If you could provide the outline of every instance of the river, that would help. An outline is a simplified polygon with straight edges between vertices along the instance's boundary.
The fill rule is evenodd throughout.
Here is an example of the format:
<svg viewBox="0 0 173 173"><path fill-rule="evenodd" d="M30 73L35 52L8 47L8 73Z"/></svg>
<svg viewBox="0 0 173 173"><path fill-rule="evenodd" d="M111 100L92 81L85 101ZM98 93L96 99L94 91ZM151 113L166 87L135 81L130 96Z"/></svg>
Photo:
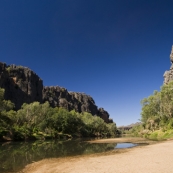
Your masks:
<svg viewBox="0 0 173 173"><path fill-rule="evenodd" d="M18 142L0 143L0 172L3 173L12 172L16 172L24 168L27 164L35 162L43 159L50 158L54 158L72 156L89 154L105 152L119 148L124 148L133 147L137 145L138 144L128 143L90 143L85 140L81 139L76 139L78 140L60 141L40 141Z"/></svg>

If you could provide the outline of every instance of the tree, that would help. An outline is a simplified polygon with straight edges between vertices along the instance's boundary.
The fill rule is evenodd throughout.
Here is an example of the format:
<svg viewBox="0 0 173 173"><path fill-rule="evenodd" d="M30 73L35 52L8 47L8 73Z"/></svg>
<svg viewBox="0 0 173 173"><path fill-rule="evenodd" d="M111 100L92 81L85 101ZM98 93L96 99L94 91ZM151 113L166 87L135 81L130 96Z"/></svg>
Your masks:
<svg viewBox="0 0 173 173"><path fill-rule="evenodd" d="M13 109L14 108L14 104L10 101L8 100L4 100L4 89L0 88L0 112L4 111L8 111Z"/></svg>
<svg viewBox="0 0 173 173"><path fill-rule="evenodd" d="M167 85L163 85L163 87L161 89L161 105L160 103L161 111L162 115L168 117L168 118L172 118L173 116L173 82L171 82Z"/></svg>
<svg viewBox="0 0 173 173"><path fill-rule="evenodd" d="M160 103L161 101L160 96L160 92L156 91L154 91L153 95L149 96L148 98L144 98L141 102L142 108L141 117L142 115L141 121L145 124L147 123L149 118L154 117L159 117L160 115Z"/></svg>
<svg viewBox="0 0 173 173"><path fill-rule="evenodd" d="M161 88L160 92L156 91L152 95L147 98L144 98L141 102L142 106L142 110L141 115L142 116L141 120L143 124L143 127L150 130L163 129L169 129L173 127L173 104L173 81L165 85L164 84Z"/></svg>

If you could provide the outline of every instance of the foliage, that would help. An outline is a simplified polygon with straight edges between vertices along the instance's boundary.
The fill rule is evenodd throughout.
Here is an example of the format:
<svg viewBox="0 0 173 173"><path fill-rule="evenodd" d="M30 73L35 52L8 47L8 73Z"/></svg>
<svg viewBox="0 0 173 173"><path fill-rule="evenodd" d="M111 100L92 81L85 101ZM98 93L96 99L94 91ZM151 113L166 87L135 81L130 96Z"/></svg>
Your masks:
<svg viewBox="0 0 173 173"><path fill-rule="evenodd" d="M69 112L69 111L63 108L57 108L59 107L54 108L50 107L49 102L45 102L43 105L38 102L34 102L29 104L24 103L19 111L13 111L14 104L9 101L4 100L4 90L0 88L0 140L17 140L34 139L57 138L68 138L72 136L78 137L103 136L112 136L116 135L116 124L112 123L108 124L105 123L104 120L97 116L93 116L89 113L86 112L82 113L78 113L73 110Z"/></svg>
<svg viewBox="0 0 173 173"><path fill-rule="evenodd" d="M6 70L9 74L11 70L11 69L10 65L9 67L6 68Z"/></svg>
<svg viewBox="0 0 173 173"><path fill-rule="evenodd" d="M152 132L147 136L149 139L156 140L161 140L173 138L173 129L164 131L160 130L157 130L153 132Z"/></svg>
<svg viewBox="0 0 173 173"><path fill-rule="evenodd" d="M11 115L15 112L12 110L10 110L14 108L14 104L9 101L5 100L4 99L4 89L1 89L0 87L0 139L2 135L2 134L6 133L8 128L9 130L11 127L12 122L10 116L13 116Z"/></svg>
<svg viewBox="0 0 173 173"><path fill-rule="evenodd" d="M4 111L8 111L13 109L14 108L14 104L10 101L8 100L4 100L4 89L1 89L0 87L0 112Z"/></svg>
<svg viewBox="0 0 173 173"><path fill-rule="evenodd" d="M170 84L164 85L162 86L160 92L158 91L154 91L153 95L149 96L148 98L144 98L141 102L142 107L141 118L142 125L139 126L131 129L131 133L135 135L141 135L152 139L161 138L165 139L167 137L171 137L168 135L169 130L173 130L173 82L168 83Z"/></svg>

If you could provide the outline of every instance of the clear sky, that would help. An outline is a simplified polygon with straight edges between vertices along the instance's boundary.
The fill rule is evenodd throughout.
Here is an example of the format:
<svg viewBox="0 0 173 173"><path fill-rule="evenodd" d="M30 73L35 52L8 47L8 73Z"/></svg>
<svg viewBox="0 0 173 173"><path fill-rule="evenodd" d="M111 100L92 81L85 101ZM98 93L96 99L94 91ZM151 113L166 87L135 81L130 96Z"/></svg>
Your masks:
<svg viewBox="0 0 173 173"><path fill-rule="evenodd" d="M169 70L170 66L169 56L173 42L173 0L30 0L26 1L22 0L0 0L0 61L9 64L13 64L27 66L38 74L42 78L45 86L52 86L57 85L65 87L70 91L84 92L92 96L99 107L102 107L109 112L110 116L118 126L122 125L126 125L137 122L140 117L141 108L140 101L145 97L149 96L155 90L159 90L163 82L163 75L165 70Z"/></svg>

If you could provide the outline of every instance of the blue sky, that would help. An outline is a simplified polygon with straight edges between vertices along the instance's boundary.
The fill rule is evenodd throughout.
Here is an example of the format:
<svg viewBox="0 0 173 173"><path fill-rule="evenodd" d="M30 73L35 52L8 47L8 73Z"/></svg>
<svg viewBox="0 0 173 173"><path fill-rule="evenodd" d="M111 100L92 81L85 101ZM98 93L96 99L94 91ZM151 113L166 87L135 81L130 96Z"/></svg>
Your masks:
<svg viewBox="0 0 173 173"><path fill-rule="evenodd" d="M0 61L9 64L13 64L26 66L32 69L42 78L45 86L52 86L57 85L65 87L70 91L84 92L92 96L99 107L102 107L109 112L110 116L118 126L130 124L139 121L141 109L140 102L144 97L149 96L155 90L159 90L163 82L163 77L164 71L169 69L171 64L169 58L173 41L173 0L167 0L93 0L31 0L27 1L19 0L0 0Z"/></svg>

